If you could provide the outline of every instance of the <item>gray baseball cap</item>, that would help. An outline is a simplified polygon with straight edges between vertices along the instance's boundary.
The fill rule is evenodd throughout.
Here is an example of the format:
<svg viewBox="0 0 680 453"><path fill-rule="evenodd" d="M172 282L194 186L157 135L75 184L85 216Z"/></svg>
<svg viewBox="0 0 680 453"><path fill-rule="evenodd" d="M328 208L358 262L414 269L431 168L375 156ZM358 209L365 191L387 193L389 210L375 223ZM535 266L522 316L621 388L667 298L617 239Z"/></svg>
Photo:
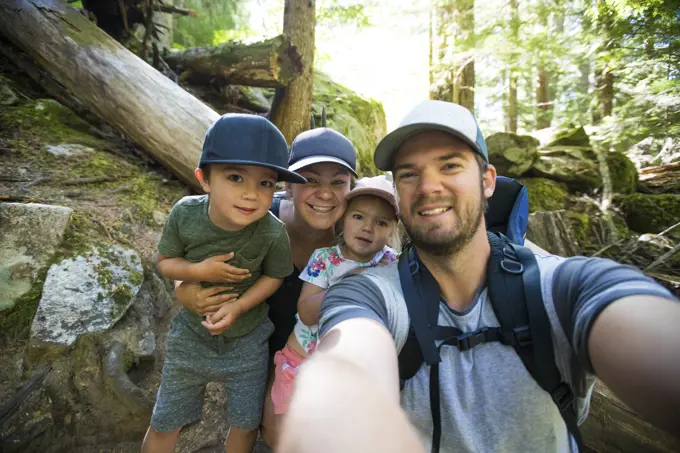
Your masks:
<svg viewBox="0 0 680 453"><path fill-rule="evenodd" d="M384 137L377 146L374 155L374 161L377 168L384 171L392 170L395 155L402 143L409 138L421 132L433 130L439 130L453 135L467 143L473 150L479 154L488 162L488 151L483 135L472 113L467 109L455 103L433 100L427 100L419 104L407 114L396 129Z"/></svg>

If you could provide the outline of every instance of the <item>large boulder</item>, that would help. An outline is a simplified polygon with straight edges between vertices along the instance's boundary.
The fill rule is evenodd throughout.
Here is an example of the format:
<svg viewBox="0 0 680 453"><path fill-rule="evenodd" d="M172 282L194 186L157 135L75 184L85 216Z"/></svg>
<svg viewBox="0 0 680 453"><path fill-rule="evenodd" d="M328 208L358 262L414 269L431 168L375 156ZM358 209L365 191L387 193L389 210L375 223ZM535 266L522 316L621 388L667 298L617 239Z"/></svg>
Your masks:
<svg viewBox="0 0 680 453"><path fill-rule="evenodd" d="M539 141L532 136L524 135L519 135L507 132L500 132L491 135L486 140L489 156L489 160L496 168L498 174L510 177L518 177L525 173L539 157L537 149L539 145Z"/></svg>
<svg viewBox="0 0 680 453"><path fill-rule="evenodd" d="M530 171L530 175L551 179L565 183L571 191L582 193L591 192L600 186L602 182L597 156L593 149L588 146L571 146L555 145L540 150L540 157Z"/></svg>
<svg viewBox="0 0 680 453"><path fill-rule="evenodd" d="M527 187L529 202L529 212L546 211L552 211L564 209L566 205L568 194L566 185L546 178L522 178L518 180Z"/></svg>
<svg viewBox="0 0 680 453"><path fill-rule="evenodd" d="M625 215L626 222L631 229L640 233L658 233L674 225L680 221L680 195L676 194L660 194L656 195L635 193L635 194L617 196L614 200L615 204L619 206Z"/></svg>
<svg viewBox="0 0 680 453"><path fill-rule="evenodd" d="M0 311L12 308L21 297L28 293L37 277L39 272L47 266L57 251L71 218L72 210L67 207L36 204L0 203L0 272Z"/></svg>
<svg viewBox="0 0 680 453"><path fill-rule="evenodd" d="M606 155L606 160L612 184L612 192L627 194L635 192L639 181L638 172L634 163L624 154L616 152L611 152Z"/></svg>
<svg viewBox="0 0 680 453"><path fill-rule="evenodd" d="M564 209L560 211L542 212L536 212L529 215L527 230L527 238L532 242L551 253L566 257L580 255L579 247L567 218Z"/></svg>
<svg viewBox="0 0 680 453"><path fill-rule="evenodd" d="M545 147L567 146L586 147L590 147L590 139L587 133L583 127L572 127L559 129L554 133L551 141Z"/></svg>
<svg viewBox="0 0 680 453"><path fill-rule="evenodd" d="M327 126L338 131L350 139L357 149L357 170L360 175L365 176L379 174L373 163L373 152L378 142L387 132L385 114L381 103L369 98L365 98L348 88L334 81L326 74L316 71L314 79L313 112L317 126L321 124L322 107L326 108Z"/></svg>
<svg viewBox="0 0 680 453"><path fill-rule="evenodd" d="M39 356L47 352L61 353L65 348L73 344L78 337L86 333L102 332L111 328L124 314L135 299L144 279L140 257L137 252L114 245L107 247L103 246L90 253L67 259L50 267L43 288L42 296L31 329L32 356Z"/></svg>

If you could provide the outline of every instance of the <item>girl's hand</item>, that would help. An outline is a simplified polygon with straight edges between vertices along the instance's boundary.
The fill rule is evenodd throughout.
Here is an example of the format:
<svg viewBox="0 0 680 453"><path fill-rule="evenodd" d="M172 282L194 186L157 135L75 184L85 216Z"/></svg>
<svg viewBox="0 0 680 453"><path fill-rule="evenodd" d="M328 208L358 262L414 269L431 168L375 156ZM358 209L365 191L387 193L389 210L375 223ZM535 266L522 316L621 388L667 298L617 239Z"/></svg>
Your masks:
<svg viewBox="0 0 680 453"><path fill-rule="evenodd" d="M217 294L226 291L233 290L233 287L218 286L203 288L198 283L182 282L175 287L175 296L181 304L193 312L200 316L204 316L209 313L213 313L219 310L222 305L226 303L231 302L238 298L238 294L229 293Z"/></svg>

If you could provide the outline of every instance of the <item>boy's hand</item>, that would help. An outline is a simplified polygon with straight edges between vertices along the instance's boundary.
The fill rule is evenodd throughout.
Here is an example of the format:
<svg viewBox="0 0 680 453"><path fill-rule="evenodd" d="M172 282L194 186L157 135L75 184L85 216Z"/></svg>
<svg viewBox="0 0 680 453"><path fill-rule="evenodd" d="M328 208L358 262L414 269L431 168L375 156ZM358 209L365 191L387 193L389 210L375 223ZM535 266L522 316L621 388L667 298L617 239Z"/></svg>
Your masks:
<svg viewBox="0 0 680 453"><path fill-rule="evenodd" d="M230 328L233 324L243 312L242 308L236 301L222 305L218 311L212 314L208 314L202 324L210 333L212 335L218 335Z"/></svg>
<svg viewBox="0 0 680 453"><path fill-rule="evenodd" d="M178 301L184 306L190 310L201 316L216 312L224 304L235 300L240 296L236 293L222 293L234 289L230 287L217 286L202 288L200 284L189 282L181 282L176 285L175 291L175 295Z"/></svg>
<svg viewBox="0 0 680 453"><path fill-rule="evenodd" d="M232 283L237 283L251 277L250 271L246 269L237 268L225 262L231 260L234 256L234 251L227 254L218 255L208 258L198 263L193 264L193 271L196 281L201 281L217 283L225 282Z"/></svg>

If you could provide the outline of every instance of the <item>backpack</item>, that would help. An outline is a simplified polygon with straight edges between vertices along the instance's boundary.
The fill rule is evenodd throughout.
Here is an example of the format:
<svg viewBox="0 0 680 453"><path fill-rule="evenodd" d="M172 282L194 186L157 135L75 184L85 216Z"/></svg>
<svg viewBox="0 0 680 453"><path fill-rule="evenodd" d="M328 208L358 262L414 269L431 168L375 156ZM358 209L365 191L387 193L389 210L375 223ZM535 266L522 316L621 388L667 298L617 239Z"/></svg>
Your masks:
<svg viewBox="0 0 680 453"><path fill-rule="evenodd" d="M401 254L398 265L400 280L411 323L407 340L398 357L399 372L402 390L406 381L414 376L423 363L430 365L430 400L433 423L432 453L438 453L441 439L441 421L439 391L439 373L440 351L442 347L457 347L462 354L480 344L494 341L513 347L527 369L539 386L549 393L560 412L570 433L575 439L581 451L582 445L578 428L573 394L569 386L563 382L555 361L550 323L543 303L539 271L534 252L523 246L528 218L528 196L526 188L516 180L499 176L485 216L491 253L487 267L487 288L492 307L501 327L492 328L486 327L474 332L464 333L457 328L437 325L440 300L440 289L435 279L421 262L413 246ZM438 347L435 341L443 341Z"/></svg>

